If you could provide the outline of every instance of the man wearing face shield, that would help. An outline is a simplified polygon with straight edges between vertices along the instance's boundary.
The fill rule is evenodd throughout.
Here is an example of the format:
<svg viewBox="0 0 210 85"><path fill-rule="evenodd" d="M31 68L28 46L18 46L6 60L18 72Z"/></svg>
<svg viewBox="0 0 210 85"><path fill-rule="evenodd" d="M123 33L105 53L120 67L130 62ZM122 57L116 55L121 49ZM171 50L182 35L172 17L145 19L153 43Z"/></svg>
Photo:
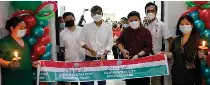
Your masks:
<svg viewBox="0 0 210 85"><path fill-rule="evenodd" d="M85 57L84 53L84 49L80 47L78 41L80 34L80 33L82 29L81 27L75 25L75 19L73 13L70 13L72 14L68 16L64 16L65 23L65 27L63 31L60 32L60 46L63 47L64 47L65 55L65 61L68 62L77 62L84 61ZM68 85L77 85L79 84L76 82L71 82L71 84L69 82ZM80 84L83 85L83 83ZM67 18L69 19L66 19Z"/></svg>
<svg viewBox="0 0 210 85"><path fill-rule="evenodd" d="M149 55L149 53L152 49L152 39L151 34L148 29L147 29L141 24L141 20L139 12L133 11L129 13L128 16L129 27L128 27L125 29L124 30L120 36L117 40L116 42L119 48L121 53L123 54L126 59L135 59L144 57ZM135 78L133 79L126 79L126 85L134 85L138 84L145 85L149 85L150 79L151 78Z"/></svg>
<svg viewBox="0 0 210 85"><path fill-rule="evenodd" d="M112 27L108 24L104 22L103 22L102 18L103 16L103 12L101 7L96 5L91 8L91 15L94 21L89 23L85 25L84 26L81 32L80 39L80 46L86 49L85 54L85 60L88 61L101 60L105 60L107 56L107 54L111 51L113 44L113 40ZM98 85L106 85L106 81L98 81ZM88 82L87 81L85 85L94 85L94 82L92 81Z"/></svg>
<svg viewBox="0 0 210 85"><path fill-rule="evenodd" d="M171 45L172 40L172 36L169 30L162 21L158 20L156 17L158 8L156 7L158 6L151 2L150 2L146 4L145 8L146 16L144 22L144 26L151 32L152 36L152 42L153 46L151 55L158 54L160 53L158 52L161 52L164 46L163 45L163 39L168 41L168 44L169 50ZM154 77L150 79L152 80L151 81L152 85L161 85L160 79L161 81L160 77Z"/></svg>

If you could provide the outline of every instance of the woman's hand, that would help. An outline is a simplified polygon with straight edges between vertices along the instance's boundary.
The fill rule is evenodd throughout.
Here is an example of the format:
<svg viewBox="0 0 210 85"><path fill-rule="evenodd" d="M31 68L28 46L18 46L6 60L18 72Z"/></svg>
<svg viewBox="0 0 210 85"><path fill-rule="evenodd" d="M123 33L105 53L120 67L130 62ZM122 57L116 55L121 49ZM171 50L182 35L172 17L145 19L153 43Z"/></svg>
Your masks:
<svg viewBox="0 0 210 85"><path fill-rule="evenodd" d="M40 63L37 61L33 61L32 64L33 67L36 68L37 68Z"/></svg>
<svg viewBox="0 0 210 85"><path fill-rule="evenodd" d="M13 60L9 62L8 67L13 69L18 68L20 67L20 63L18 62L19 58L18 60L16 57L12 59Z"/></svg>
<svg viewBox="0 0 210 85"><path fill-rule="evenodd" d="M157 54L166 54L166 55L168 59L171 59L173 55L172 52L158 52L155 54L159 55Z"/></svg>
<svg viewBox="0 0 210 85"><path fill-rule="evenodd" d="M199 51L198 53L198 57L202 60L206 60L207 54L206 56L205 51Z"/></svg>

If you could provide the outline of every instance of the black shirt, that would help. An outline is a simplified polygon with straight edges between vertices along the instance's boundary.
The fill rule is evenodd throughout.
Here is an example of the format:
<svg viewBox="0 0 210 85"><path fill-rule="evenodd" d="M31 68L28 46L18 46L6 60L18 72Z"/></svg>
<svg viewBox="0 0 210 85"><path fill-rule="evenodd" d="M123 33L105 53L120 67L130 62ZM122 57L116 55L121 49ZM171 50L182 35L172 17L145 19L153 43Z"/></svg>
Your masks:
<svg viewBox="0 0 210 85"><path fill-rule="evenodd" d="M173 54L174 59L174 63L172 67L172 79L173 83L184 84L191 84L196 83L196 85L201 85L202 81L200 69L200 59L199 59L197 54L198 48L198 41L199 41L197 36L193 36L189 37L188 41L183 45L184 51L184 53L181 49L181 36L180 36L176 38L175 39L172 44L171 50ZM187 69L186 66L185 59L189 62L194 61L195 67L197 68L191 69ZM196 56L195 54L196 52Z"/></svg>

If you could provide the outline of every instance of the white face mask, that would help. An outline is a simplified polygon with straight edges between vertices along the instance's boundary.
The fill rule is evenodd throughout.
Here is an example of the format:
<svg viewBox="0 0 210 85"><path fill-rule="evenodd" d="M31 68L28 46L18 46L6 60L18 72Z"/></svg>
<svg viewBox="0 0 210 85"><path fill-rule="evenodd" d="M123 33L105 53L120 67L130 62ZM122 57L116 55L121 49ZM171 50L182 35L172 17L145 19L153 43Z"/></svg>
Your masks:
<svg viewBox="0 0 210 85"><path fill-rule="evenodd" d="M99 22L102 18L104 16L100 15L97 14L93 16L94 21Z"/></svg>
<svg viewBox="0 0 210 85"><path fill-rule="evenodd" d="M60 23L60 27L58 28L65 28L65 23Z"/></svg>
<svg viewBox="0 0 210 85"><path fill-rule="evenodd" d="M146 15L149 20L153 20L155 18L155 14L151 13L149 13Z"/></svg>
<svg viewBox="0 0 210 85"><path fill-rule="evenodd" d="M16 36L17 34L17 37L21 38L25 36L26 32L26 30L18 30Z"/></svg>
<svg viewBox="0 0 210 85"><path fill-rule="evenodd" d="M180 25L179 28L180 31L184 34L192 31L192 26L190 25Z"/></svg>
<svg viewBox="0 0 210 85"><path fill-rule="evenodd" d="M132 27L130 28L137 29L139 27L140 23L139 21L133 21L128 24Z"/></svg>

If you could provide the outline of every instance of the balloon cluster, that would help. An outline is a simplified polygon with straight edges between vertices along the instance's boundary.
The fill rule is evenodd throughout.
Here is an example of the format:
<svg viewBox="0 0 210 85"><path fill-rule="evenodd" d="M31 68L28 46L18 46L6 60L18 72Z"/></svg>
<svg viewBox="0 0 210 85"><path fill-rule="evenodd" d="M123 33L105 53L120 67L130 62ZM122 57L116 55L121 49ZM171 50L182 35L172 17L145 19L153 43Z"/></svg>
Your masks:
<svg viewBox="0 0 210 85"><path fill-rule="evenodd" d="M48 26L48 20L54 16L56 11L57 11L57 3L54 1L47 1L40 4L40 6L35 10L37 11L31 10L21 10L16 12L11 16L13 17L17 17L17 16L22 18L26 24L27 33L26 34L29 43L32 48L31 50L32 52L31 60L33 61L42 60L50 60L52 55L51 52L52 45L51 42L51 37L49 36L50 30L50 28ZM47 4L52 4L54 5L54 9L52 10L42 10ZM39 83L45 85L47 85L44 83ZM24 3L24 2L25 1L21 2ZM21 4L20 2L19 4Z"/></svg>
<svg viewBox="0 0 210 85"><path fill-rule="evenodd" d="M193 18L196 30L200 33L201 40L202 39L203 39L207 41L208 41L208 47L210 48L210 5L210 1L186 1L186 4L190 7L192 7L184 13L181 15L183 16L187 15ZM204 78L204 84L209 85L210 85L210 63L209 59L210 57L208 54L207 59L209 61L202 61L201 63L201 67ZM208 52L210 52L210 49L209 49L208 48Z"/></svg>

